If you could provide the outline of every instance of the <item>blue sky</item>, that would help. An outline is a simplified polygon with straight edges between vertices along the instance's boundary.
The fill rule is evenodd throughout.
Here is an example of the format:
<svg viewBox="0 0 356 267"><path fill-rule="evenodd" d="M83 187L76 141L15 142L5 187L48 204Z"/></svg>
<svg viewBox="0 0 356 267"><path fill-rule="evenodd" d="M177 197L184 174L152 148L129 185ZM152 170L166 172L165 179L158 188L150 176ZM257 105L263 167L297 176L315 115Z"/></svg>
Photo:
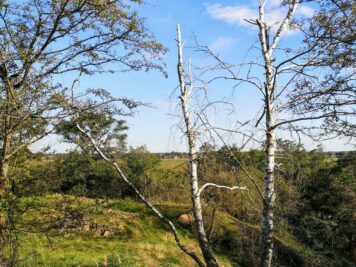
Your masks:
<svg viewBox="0 0 356 267"><path fill-rule="evenodd" d="M129 133L128 144L132 146L146 145L149 150L155 152L162 152L176 150L185 152L186 146L182 134L177 127L171 127L180 121L177 118L168 114L181 114L177 108L178 98L170 96L178 84L176 72L176 34L175 27L178 22L181 26L184 41L193 33L197 36L200 43L208 46L230 62L239 62L245 58L248 52L248 58L260 57L257 50L249 50L257 39L257 30L242 19L254 17L256 12L257 1L222 1L180 0L176 1L160 0L150 0L145 4L139 7L139 11L146 20L147 28L156 35L157 40L164 44L170 51L165 55L164 61L167 65L168 79L164 78L162 74L156 71L145 73L140 72L105 74L83 79L81 83L81 87L102 87L110 91L113 95L128 97L151 104L153 108L141 108L136 117L128 119ZM236 113L243 118L255 112L259 107L261 97L258 91L250 88L241 88L236 99ZM278 20L286 11L278 7L280 0L267 0L267 18L272 21ZM231 85L217 84L210 92L216 97L231 95ZM339 150L349 149L353 147L344 145L344 140L335 140L331 142L325 142L324 147L328 150ZM300 34L290 31L283 39L284 45L298 45L300 41ZM57 151L63 151L68 147L60 143L53 137L44 141L53 147ZM185 52L186 57L192 57L194 63L204 62L204 58L188 48ZM297 12L297 16L310 16L314 10L310 7L302 5ZM312 149L317 145L305 139L306 149ZM231 119L227 119L224 123L228 124ZM64 83L68 77L62 77Z"/></svg>

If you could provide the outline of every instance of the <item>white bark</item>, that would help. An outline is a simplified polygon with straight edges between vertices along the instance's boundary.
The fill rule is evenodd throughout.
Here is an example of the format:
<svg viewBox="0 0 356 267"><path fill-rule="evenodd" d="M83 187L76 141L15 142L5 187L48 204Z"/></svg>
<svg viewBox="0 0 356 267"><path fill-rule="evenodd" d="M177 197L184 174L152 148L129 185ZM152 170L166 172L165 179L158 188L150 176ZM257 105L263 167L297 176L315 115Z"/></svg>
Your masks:
<svg viewBox="0 0 356 267"><path fill-rule="evenodd" d="M198 191L198 195L200 196L204 189L209 186L223 189L232 190L247 190L247 187L236 186L228 187L230 186L221 185L213 183L205 183L203 186L202 185Z"/></svg>
<svg viewBox="0 0 356 267"><path fill-rule="evenodd" d="M186 128L186 133L188 141L189 147L190 176L191 196L193 207L193 213L195 221L195 227L197 236L201 250L207 266L212 267L218 266L218 265L211 251L208 241L204 226L201 202L200 197L198 180L197 167L197 157L196 138L196 134L192 126L189 109L189 92L192 88L192 81L190 81L189 91L186 85L185 80L183 68L183 60L182 56L183 54L182 49L183 47L181 39L180 27L181 26L177 25L177 34L178 56L178 63L177 67L180 89L181 97L180 95L182 109Z"/></svg>
<svg viewBox="0 0 356 267"><path fill-rule="evenodd" d="M266 147L265 166L264 189L264 199L262 225L262 233L261 262L261 266L265 267L267 266L271 266L272 261L273 249L273 239L274 217L275 191L274 175L275 163L275 151L276 143L275 132L273 128L271 128L274 124L274 116L273 107L271 103L266 104L268 107L266 113Z"/></svg>
<svg viewBox="0 0 356 267"><path fill-rule="evenodd" d="M271 44L269 38L269 30L267 27L264 14L266 0L261 0L259 7L259 19L256 21L259 28L259 36L262 53L264 61L265 75L265 90L264 95L266 119L266 142L265 163L264 194L262 226L261 251L261 267L269 267L272 265L273 247L274 210L275 200L275 183L274 179L276 139L275 134L275 122L276 110L273 105L274 97L276 74L273 69L273 53L277 46L281 36L287 27L296 9L299 0L293 0L289 5L289 10L279 27Z"/></svg>

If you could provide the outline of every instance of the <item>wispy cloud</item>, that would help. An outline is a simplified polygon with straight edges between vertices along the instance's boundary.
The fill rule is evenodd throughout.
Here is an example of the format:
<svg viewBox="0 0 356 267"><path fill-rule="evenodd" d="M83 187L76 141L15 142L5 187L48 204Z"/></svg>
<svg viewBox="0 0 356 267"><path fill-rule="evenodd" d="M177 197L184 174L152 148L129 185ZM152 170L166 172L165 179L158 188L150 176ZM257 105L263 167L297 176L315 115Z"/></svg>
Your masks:
<svg viewBox="0 0 356 267"><path fill-rule="evenodd" d="M250 26L250 24L244 20L254 18L256 17L257 11L251 8L244 6L224 6L220 4L212 4L206 6L206 10L209 16L214 19L219 20L226 22L230 24L246 26Z"/></svg>
<svg viewBox="0 0 356 267"><path fill-rule="evenodd" d="M302 16L309 18L313 16L314 12L314 11L311 7L303 5L300 5L298 9L296 10L296 14Z"/></svg>
<svg viewBox="0 0 356 267"><path fill-rule="evenodd" d="M214 52L220 52L225 51L229 49L233 46L236 41L231 37L218 37L217 39L212 42L209 46L210 49Z"/></svg>
<svg viewBox="0 0 356 267"><path fill-rule="evenodd" d="M251 5L234 5L236 6L217 4L207 4L206 7L206 11L209 17L214 19L223 21L230 24L240 26L252 28L256 29L256 27L245 20L247 19L252 20L258 18L258 8ZM277 30L278 26L283 20L286 14L287 10L285 7L280 7L282 0L272 0L268 2L265 14L266 21L270 27L271 26L273 30ZM314 13L313 9L309 7L304 5L305 6L299 6L296 12L296 16L301 17L310 17ZM293 33L291 29L287 34Z"/></svg>

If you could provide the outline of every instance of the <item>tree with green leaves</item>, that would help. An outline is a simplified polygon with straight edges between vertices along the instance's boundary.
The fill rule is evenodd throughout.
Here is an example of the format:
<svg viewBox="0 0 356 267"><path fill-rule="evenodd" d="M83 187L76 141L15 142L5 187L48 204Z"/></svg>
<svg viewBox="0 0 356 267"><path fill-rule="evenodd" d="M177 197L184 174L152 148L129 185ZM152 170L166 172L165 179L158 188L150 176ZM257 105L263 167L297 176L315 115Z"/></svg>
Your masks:
<svg viewBox="0 0 356 267"><path fill-rule="evenodd" d="M96 90L91 89L87 93L92 99L86 99L90 102L94 102L94 98L102 98L107 97L107 102L108 106L100 105L96 107L96 110L90 109L83 110L77 118L77 121L83 125L92 129L92 134L93 138L102 140L102 144L107 150L111 150L112 152L121 153L127 151L126 142L127 136L126 132L128 128L126 121L115 116L120 110L113 108L112 102L116 101L116 98L111 97L104 89ZM88 145L88 139L79 135L78 134L78 129L72 120L62 119L56 126L56 133L63 137L64 141L79 146L82 151L91 155L93 154L93 152Z"/></svg>
<svg viewBox="0 0 356 267"><path fill-rule="evenodd" d="M0 52L0 143L1 147L0 168L0 194L1 202L9 185L8 176L10 159L23 149L53 132L60 119L65 115L60 111L61 96L65 90L64 86L55 80L55 75L61 75L72 72L90 75L97 73L119 71L158 69L163 72L163 65L160 60L166 49L155 41L154 37L146 28L143 20L135 10L135 6L144 2L140 0L28 0L23 1L3 0L0 3L0 44L2 48ZM1 215L0 232L0 264L4 264L3 248L6 242L6 218Z"/></svg>
<svg viewBox="0 0 356 267"><path fill-rule="evenodd" d="M132 177L132 181L134 182L136 186L145 196L149 198L151 197L150 190L151 186L154 181L154 176L158 174L159 158L153 154L149 152L143 147L139 147L135 149L130 149L130 151L124 155L123 159L124 161L124 170L128 177Z"/></svg>

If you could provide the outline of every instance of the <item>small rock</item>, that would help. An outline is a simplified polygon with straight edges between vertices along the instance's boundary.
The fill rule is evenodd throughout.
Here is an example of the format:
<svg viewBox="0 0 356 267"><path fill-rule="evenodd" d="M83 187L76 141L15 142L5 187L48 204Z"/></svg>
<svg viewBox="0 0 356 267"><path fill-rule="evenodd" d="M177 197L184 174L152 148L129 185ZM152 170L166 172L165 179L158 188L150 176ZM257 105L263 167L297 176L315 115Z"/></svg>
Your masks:
<svg viewBox="0 0 356 267"><path fill-rule="evenodd" d="M189 225L193 224L194 220L194 219L193 215L189 214L181 214L178 218L177 220L180 224L185 225Z"/></svg>
<svg viewBox="0 0 356 267"><path fill-rule="evenodd" d="M106 237L112 236L111 232L109 231L104 231L104 232L103 236Z"/></svg>

